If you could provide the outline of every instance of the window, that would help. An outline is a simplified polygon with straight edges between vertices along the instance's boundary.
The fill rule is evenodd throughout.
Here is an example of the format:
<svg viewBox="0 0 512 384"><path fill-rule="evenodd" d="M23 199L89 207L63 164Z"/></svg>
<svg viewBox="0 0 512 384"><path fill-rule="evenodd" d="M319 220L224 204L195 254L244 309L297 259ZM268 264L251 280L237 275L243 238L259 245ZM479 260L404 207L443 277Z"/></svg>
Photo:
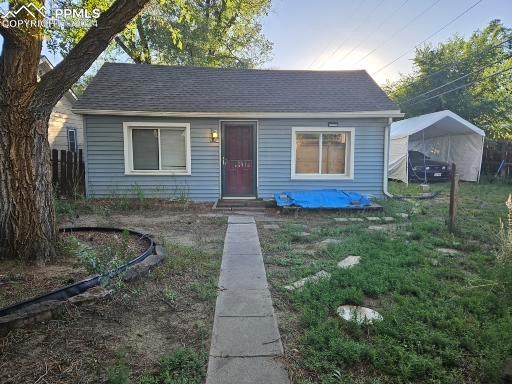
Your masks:
<svg viewBox="0 0 512 384"><path fill-rule="evenodd" d="M291 175L292 179L348 179L353 178L354 133L354 128L292 128L292 164Z"/></svg>
<svg viewBox="0 0 512 384"><path fill-rule="evenodd" d="M77 150L77 144L76 129L72 128L69 128L67 131L68 146L68 150L72 152L76 152Z"/></svg>
<svg viewBox="0 0 512 384"><path fill-rule="evenodd" d="M190 125L187 123L143 123L131 122L124 124L125 164L125 173L146 175L150 174L159 175L191 175L190 142Z"/></svg>

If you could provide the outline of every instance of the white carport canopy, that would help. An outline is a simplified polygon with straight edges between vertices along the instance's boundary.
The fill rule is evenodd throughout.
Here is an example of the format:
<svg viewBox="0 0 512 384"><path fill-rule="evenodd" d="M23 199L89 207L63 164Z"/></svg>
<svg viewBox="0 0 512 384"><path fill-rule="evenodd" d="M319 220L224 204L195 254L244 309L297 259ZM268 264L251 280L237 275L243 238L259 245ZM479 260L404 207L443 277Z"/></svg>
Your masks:
<svg viewBox="0 0 512 384"><path fill-rule="evenodd" d="M445 110L395 122L391 124L390 137L390 148L388 174L389 178L408 182L408 150L419 151L434 160L455 163L461 180L470 181L478 181L480 173L485 133L479 128L449 110Z"/></svg>

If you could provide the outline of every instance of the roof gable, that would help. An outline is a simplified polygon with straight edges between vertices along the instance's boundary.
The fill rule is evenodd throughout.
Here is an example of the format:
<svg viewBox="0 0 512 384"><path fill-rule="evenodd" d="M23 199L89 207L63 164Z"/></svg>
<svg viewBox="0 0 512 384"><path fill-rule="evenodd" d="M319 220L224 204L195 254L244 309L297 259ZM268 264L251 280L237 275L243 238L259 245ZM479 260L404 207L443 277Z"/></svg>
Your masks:
<svg viewBox="0 0 512 384"><path fill-rule="evenodd" d="M132 111L162 112L247 113L286 113L361 112L392 111L397 112L398 108L365 71L296 71L231 69L179 67L141 64L105 63L75 105L75 110Z"/></svg>

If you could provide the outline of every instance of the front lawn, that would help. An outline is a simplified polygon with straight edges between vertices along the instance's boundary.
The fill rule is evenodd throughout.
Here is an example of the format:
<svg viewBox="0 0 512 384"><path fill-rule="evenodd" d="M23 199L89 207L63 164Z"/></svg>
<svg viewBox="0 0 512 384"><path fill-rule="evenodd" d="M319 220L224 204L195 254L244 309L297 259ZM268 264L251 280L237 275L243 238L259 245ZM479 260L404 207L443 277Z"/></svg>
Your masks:
<svg viewBox="0 0 512 384"><path fill-rule="evenodd" d="M365 221L344 223L334 221L333 217L344 217L339 213L331 213L321 216L304 213L291 217L277 229L259 228L268 273L279 318L279 324L286 350L286 356L293 383L499 383L506 359L512 356L512 310L510 278L512 267L497 263L496 258L499 242L499 218L506 219L507 211L504 203L511 189L501 185L480 185L465 183L461 185L461 201L456 235L448 233L446 223L449 188L448 183L433 186L442 193L434 200L390 200L381 202L385 209L383 213L359 216L395 216L394 224L376 224ZM358 325L346 322L337 316L336 307L347 304L362 305L377 310L385 319L372 325ZM284 286L321 270L329 271L332 277L292 292L285 290ZM361 256L361 263L350 269L338 269L335 264L349 255ZM326 239L339 240L328 245L319 242ZM398 218L397 213L407 213L409 218ZM368 229L371 224L381 228Z"/></svg>
<svg viewBox="0 0 512 384"><path fill-rule="evenodd" d="M226 218L200 213L205 210L199 206L191 206L185 211L179 207L148 200L142 202L144 206L121 205L116 201L59 202L60 222L62 226L99 226L129 228L154 235L158 243L164 245L169 254L164 264L137 280L127 282L117 279L105 288L112 290L111 297L79 306L67 305L59 315L51 319L13 330L0 338L0 384L39 383L87 384L92 383L129 384L181 383L196 384L204 382L211 334L224 236L227 222ZM4 280L0 279L0 304L13 298L23 299L34 294L30 283L33 273L44 275L58 268L50 263L36 270L19 262L19 272L6 275ZM47 280L53 284L48 289L64 285L63 274Z"/></svg>

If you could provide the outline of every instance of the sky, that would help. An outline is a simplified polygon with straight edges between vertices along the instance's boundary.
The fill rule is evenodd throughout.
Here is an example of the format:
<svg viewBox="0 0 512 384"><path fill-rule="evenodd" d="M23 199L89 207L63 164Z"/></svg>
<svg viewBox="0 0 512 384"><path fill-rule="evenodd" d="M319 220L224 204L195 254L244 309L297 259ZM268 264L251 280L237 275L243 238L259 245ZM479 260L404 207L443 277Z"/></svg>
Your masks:
<svg viewBox="0 0 512 384"><path fill-rule="evenodd" d="M280 0L273 0L272 12L263 21L263 32L274 45L273 58L265 67L276 69L301 69L324 70L365 69L380 83L396 80L400 74L410 72L413 68L414 47L476 3L479 0ZM512 0L483 0L472 9L427 41L435 45L446 40L455 34L468 37L476 30L483 29L492 19L501 19L505 25L512 27ZM404 57L376 73L380 69L404 53Z"/></svg>
<svg viewBox="0 0 512 384"><path fill-rule="evenodd" d="M475 30L482 29L493 19L501 19L506 26L512 27L512 0L272 0L272 9L268 16L262 18L263 32L273 44L273 59L262 66L263 68L282 69L336 70L351 69L365 69L381 84L398 79L401 73L408 73L413 70L414 47L423 41L436 45L456 34L466 37L470 36ZM56 56L45 50L44 54L55 64L61 59ZM454 22L442 29L442 28L456 18ZM396 62L389 64L402 55Z"/></svg>

